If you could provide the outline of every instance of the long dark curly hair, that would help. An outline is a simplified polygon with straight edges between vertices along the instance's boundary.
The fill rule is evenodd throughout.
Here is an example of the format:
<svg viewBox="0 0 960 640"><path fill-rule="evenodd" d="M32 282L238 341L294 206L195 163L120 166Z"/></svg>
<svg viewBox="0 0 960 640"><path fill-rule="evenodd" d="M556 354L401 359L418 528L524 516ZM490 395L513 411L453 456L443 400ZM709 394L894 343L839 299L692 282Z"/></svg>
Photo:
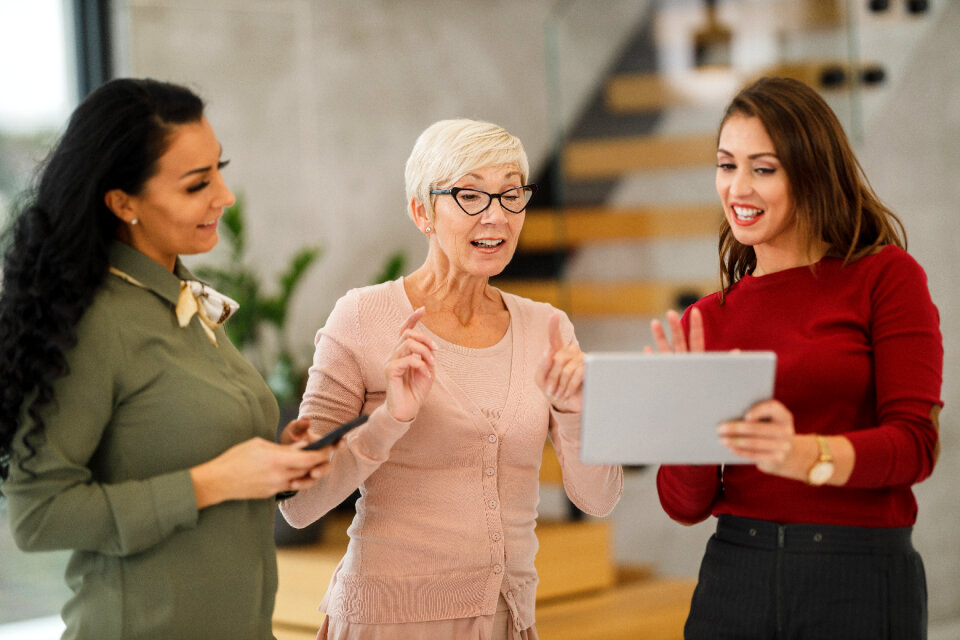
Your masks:
<svg viewBox="0 0 960 640"><path fill-rule="evenodd" d="M45 430L40 408L54 400L54 380L69 373L65 355L76 343L76 326L107 274L109 248L121 223L104 204L107 191L118 188L131 195L139 195L148 179L156 173L158 161L168 146L171 132L179 125L202 120L205 103L186 87L148 79L115 79L104 84L89 95L71 115L66 130L38 168L33 185L3 237L3 278L0 293L0 479L5 479L14 460L13 438L25 421L31 425L23 440L29 453L17 462L20 466L34 454Z"/></svg>

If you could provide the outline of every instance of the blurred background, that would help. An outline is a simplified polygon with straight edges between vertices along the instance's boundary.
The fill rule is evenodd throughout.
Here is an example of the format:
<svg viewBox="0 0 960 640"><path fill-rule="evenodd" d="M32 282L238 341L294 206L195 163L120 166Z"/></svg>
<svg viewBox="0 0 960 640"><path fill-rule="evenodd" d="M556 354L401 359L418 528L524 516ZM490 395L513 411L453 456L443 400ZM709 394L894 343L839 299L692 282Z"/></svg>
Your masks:
<svg viewBox="0 0 960 640"><path fill-rule="evenodd" d="M648 321L716 289L719 204L713 187L715 135L722 109L739 87L757 76L772 74L796 77L819 89L843 122L876 192L899 214L907 229L910 251L926 269L941 319L945 350L941 458L934 476L915 488L921 508L914 539L927 565L932 638L960 638L960 549L954 529L960 520L960 438L953 406L958 390L960 183L960 2L942 0L444 0L0 0L0 222L4 222L77 101L110 76L146 76L189 85L208 101L207 114L231 162L225 179L241 200L213 253L186 260L211 274L242 273L250 286L241 302L270 309L240 339L287 409L293 405L312 352L312 337L344 291L414 269L426 255L426 242L405 214L403 165L418 134L437 119L463 117L494 121L524 140L539 191L528 214L518 254L497 285L567 309L585 350L636 350L651 342ZM617 615L693 580L713 521L689 528L671 523L658 506L652 469L630 470L622 501L608 521L583 523L546 474L541 504L544 521L598 527L605 576L537 609L543 639L569 637L549 630L551 617L604 596L613 613L584 609L570 620ZM67 554L23 554L14 548L4 519L0 528L0 638L58 637L56 614L68 594L61 578ZM558 558L576 557L577 530L559 529ZM312 543L336 544L346 525L331 521ZM299 546L281 559L281 582L286 561L308 562ZM298 620L286 620L277 636L296 638ZM317 578L309 599L314 608L327 583ZM677 637L682 605L665 626ZM644 581L646 591L630 591L623 585ZM279 283L293 272L293 288Z"/></svg>

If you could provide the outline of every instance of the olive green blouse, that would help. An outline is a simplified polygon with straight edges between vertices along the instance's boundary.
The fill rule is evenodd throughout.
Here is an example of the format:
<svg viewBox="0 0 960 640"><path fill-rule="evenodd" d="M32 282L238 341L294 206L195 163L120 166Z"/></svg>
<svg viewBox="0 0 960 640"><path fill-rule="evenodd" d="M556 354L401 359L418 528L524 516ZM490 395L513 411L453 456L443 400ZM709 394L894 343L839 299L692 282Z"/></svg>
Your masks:
<svg viewBox="0 0 960 640"><path fill-rule="evenodd" d="M211 459L237 443L258 435L272 441L278 421L277 403L261 377L218 328L218 347L209 341L195 316L185 328L178 327L174 311L180 289L179 278L194 278L178 260L175 275L131 247L116 242L111 251L111 264L141 283L143 288L110 274L77 326L77 345L67 353L69 372L55 382L55 400L41 409L46 437L37 444L35 456L20 464L27 452L22 435L32 424L27 418L16 442L16 455L2 489L7 496L11 527L18 545L25 550L73 549L65 577L73 595L61 612L67 628L64 638L102 639L153 638L253 639L272 638L271 623L277 580L273 533L274 499L230 501L198 511L188 468Z"/></svg>

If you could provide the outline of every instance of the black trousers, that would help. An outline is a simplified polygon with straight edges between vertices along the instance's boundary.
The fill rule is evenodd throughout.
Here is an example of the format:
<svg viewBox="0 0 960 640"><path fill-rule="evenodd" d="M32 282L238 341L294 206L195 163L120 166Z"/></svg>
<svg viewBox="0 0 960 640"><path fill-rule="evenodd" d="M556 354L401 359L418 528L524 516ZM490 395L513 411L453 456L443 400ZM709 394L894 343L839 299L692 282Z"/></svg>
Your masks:
<svg viewBox="0 0 960 640"><path fill-rule="evenodd" d="M911 528L883 529L819 525L788 525L721 515L715 535L709 540L685 629L686 640L726 639L815 640L925 640L927 636L927 594L923 562L911 544Z"/></svg>

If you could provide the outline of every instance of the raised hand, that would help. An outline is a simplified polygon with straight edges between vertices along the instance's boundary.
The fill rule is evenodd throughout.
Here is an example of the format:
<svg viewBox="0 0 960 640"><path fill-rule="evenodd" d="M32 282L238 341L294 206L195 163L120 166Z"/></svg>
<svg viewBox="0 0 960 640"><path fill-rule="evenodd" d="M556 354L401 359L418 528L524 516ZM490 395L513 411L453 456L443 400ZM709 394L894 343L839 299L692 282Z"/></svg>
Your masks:
<svg viewBox="0 0 960 640"><path fill-rule="evenodd" d="M562 412L580 412L582 408L582 385L584 374L584 362L583 353L575 342L565 344L560 331L560 313L554 313L548 322L549 345L536 371L536 383L555 409Z"/></svg>
<svg viewBox="0 0 960 640"><path fill-rule="evenodd" d="M386 409L394 419L403 422L407 422L416 418L422 403L432 386L435 370L435 352L438 346L428 335L421 331L417 331L415 327L426 311L421 306L401 325L399 341L387 360L385 367L386 385Z"/></svg>
<svg viewBox="0 0 960 640"><path fill-rule="evenodd" d="M666 317L670 331L670 339L668 339L662 323L655 319L651 322L651 328L658 351L666 353L701 352L705 350L705 340L702 315L698 308L693 308L690 313L690 322L689 341L685 335L682 325L680 316L677 312L672 310L667 312ZM643 350L651 354L654 350L648 346Z"/></svg>

